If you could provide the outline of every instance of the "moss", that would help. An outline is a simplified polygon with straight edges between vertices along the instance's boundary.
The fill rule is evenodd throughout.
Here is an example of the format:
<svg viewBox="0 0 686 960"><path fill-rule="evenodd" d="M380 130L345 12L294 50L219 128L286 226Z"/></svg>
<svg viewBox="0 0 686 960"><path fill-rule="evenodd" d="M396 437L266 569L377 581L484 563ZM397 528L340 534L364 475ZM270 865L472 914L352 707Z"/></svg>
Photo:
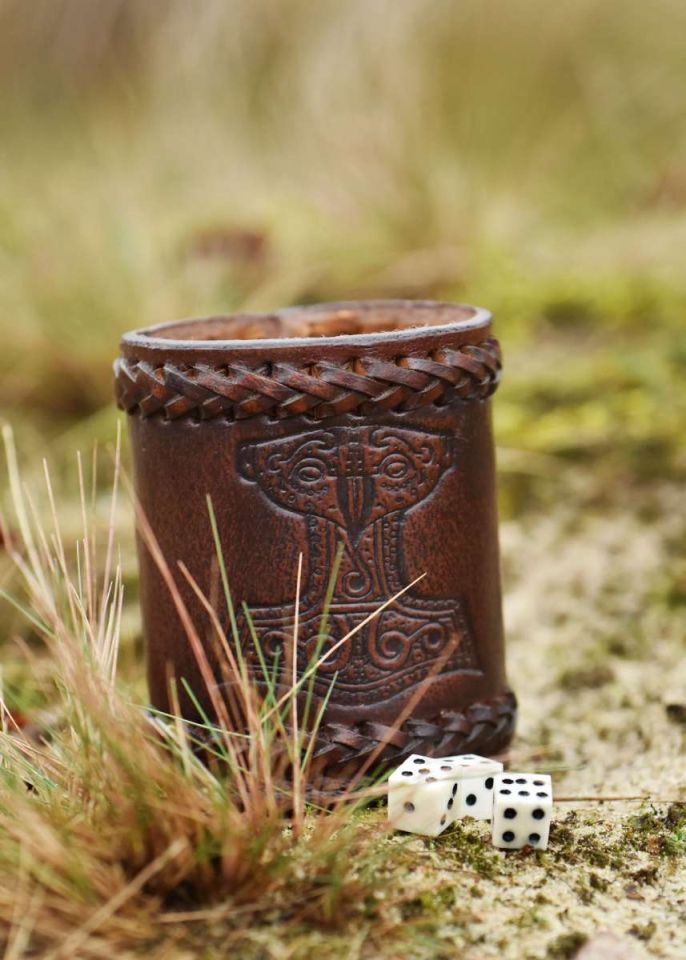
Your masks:
<svg viewBox="0 0 686 960"><path fill-rule="evenodd" d="M633 871L629 874L632 881L639 884L654 884L657 878L659 871L658 865L650 865L649 866Z"/></svg>
<svg viewBox="0 0 686 960"><path fill-rule="evenodd" d="M676 802L669 805L665 817L665 824L669 829L679 831L686 826L686 801Z"/></svg>
<svg viewBox="0 0 686 960"><path fill-rule="evenodd" d="M575 889L582 903L587 904L592 902L596 893L599 892L603 893L607 891L610 885L609 881L600 874L591 870L588 874L580 877L575 887Z"/></svg>
<svg viewBox="0 0 686 960"><path fill-rule="evenodd" d="M606 893L611 883L603 876L595 871L591 871L587 874L580 877L575 887L575 889L582 903L587 904L592 902L596 893Z"/></svg>
<svg viewBox="0 0 686 960"><path fill-rule="evenodd" d="M498 851L493 848L476 827L464 822L460 822L438 839L436 844L444 861L456 867L467 868L476 871L481 877L491 879L503 872L503 860Z"/></svg>
<svg viewBox="0 0 686 960"><path fill-rule="evenodd" d="M453 886L444 886L424 891L402 903L400 909L403 920L408 920L421 918L427 921L438 920L445 911L455 909L455 892Z"/></svg>
<svg viewBox="0 0 686 960"><path fill-rule="evenodd" d="M561 935L549 944L546 955L551 960L566 960L575 956L588 939L587 935L578 931L573 931Z"/></svg>
<svg viewBox="0 0 686 960"><path fill-rule="evenodd" d="M653 937L657 929L657 924L653 921L649 921L644 924L635 924L631 926L627 932L642 941L647 942Z"/></svg>
<svg viewBox="0 0 686 960"><path fill-rule="evenodd" d="M610 836L598 822L592 829L582 833L574 830L573 827L578 825L578 816L575 811L570 811L562 822L553 822L550 833L551 843L551 853L557 862L572 865L587 863L595 867L621 869L625 861L621 845L611 840Z"/></svg>
<svg viewBox="0 0 686 960"><path fill-rule="evenodd" d="M675 802L670 805L665 813L661 814L653 809L644 811L630 818L625 825L623 833L624 842L636 850L644 850L655 856L672 857L683 855L686 851L686 802Z"/></svg>
<svg viewBox="0 0 686 960"><path fill-rule="evenodd" d="M538 929L546 929L550 926L548 919L540 913L536 907L531 907L518 916L515 917L510 921L512 925L523 931Z"/></svg>
<svg viewBox="0 0 686 960"><path fill-rule="evenodd" d="M666 704L665 709L666 715L672 722L686 726L686 703L677 703L675 702Z"/></svg>
<svg viewBox="0 0 686 960"><path fill-rule="evenodd" d="M588 877L582 876L579 879L574 888L578 896L582 903L587 904L592 902L594 895L594 891L590 884Z"/></svg>
<svg viewBox="0 0 686 960"><path fill-rule="evenodd" d="M592 889L601 892L605 892L608 888L610 882L596 872L591 871L588 876L589 885Z"/></svg>
<svg viewBox="0 0 686 960"><path fill-rule="evenodd" d="M562 690L575 691L583 689L597 689L608 684L616 678L614 672L606 663L579 669L568 669L562 672L558 678L558 684Z"/></svg>

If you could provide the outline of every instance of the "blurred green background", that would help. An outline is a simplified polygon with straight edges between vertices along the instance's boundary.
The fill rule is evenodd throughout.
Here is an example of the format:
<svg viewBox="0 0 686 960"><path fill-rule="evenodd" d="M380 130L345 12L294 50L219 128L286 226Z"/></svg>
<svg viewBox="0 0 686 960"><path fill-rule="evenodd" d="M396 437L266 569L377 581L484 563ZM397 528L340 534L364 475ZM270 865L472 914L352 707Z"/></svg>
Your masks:
<svg viewBox="0 0 686 960"><path fill-rule="evenodd" d="M493 309L508 365L497 406L505 511L519 510L540 478L559 467L539 455L583 463L606 483L683 469L678 433L684 421L686 258L686 6L678 0L548 3L481 0L275 0L145 0L0 0L0 402L26 450L51 448L55 457L113 434L110 369L120 331L187 315L359 296L437 297L477 303Z"/></svg>
<svg viewBox="0 0 686 960"><path fill-rule="evenodd" d="M88 488L93 445L102 451L95 489L99 518L106 529L113 443L124 416L114 409L111 366L123 330L187 316L356 297L415 297L463 301L491 308L506 359L502 384L495 397L509 675L522 703L514 761L556 773L563 795L633 794L684 798L686 585L686 389L686 2L682 0L239 0L0 0L0 421L12 424L27 486L41 490L43 456L48 458L70 560L82 527L75 453L82 452ZM601 809L608 896L590 890L600 861L567 816L565 831L575 841L555 855L553 904L529 909L541 876L513 867L512 882L526 893L505 898L501 873L471 888L499 952L536 942L526 956L571 956L558 932L610 927L660 945L683 931L682 897L661 865L637 871L634 859L615 869L615 843L637 843L629 807L615 808L615 835ZM49 730L55 725L55 667L31 624L4 601L0 606L0 694L11 707ZM119 678L135 699L145 700L132 511L124 494L115 513L126 593ZM441 921L449 932L464 920L460 886ZM0 591L22 593L0 544ZM0 506L7 509L7 477L0 466ZM35 493L38 513L50 512L44 492ZM459 860L460 882L473 883Z"/></svg>
<svg viewBox="0 0 686 960"><path fill-rule="evenodd" d="M0 0L0 402L29 464L47 453L55 469L115 434L110 368L122 330L184 316L339 298L397 296L462 300L492 308L505 355L505 376L495 404L504 518L577 497L579 509L631 496L642 485L684 476L686 270L686 5L680 0L573 2L466 0L202 0ZM77 492L71 471L65 494Z"/></svg>

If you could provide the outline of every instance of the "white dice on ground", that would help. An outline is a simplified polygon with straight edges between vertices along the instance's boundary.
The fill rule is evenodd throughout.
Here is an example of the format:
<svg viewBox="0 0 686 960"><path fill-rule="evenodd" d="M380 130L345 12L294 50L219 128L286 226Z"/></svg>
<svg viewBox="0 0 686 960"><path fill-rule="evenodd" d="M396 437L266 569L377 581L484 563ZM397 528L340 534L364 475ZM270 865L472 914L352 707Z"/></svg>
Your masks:
<svg viewBox="0 0 686 960"><path fill-rule="evenodd" d="M495 778L492 832L493 845L502 849L518 849L529 845L535 849L546 849L552 815L552 784L550 776L546 775L507 772Z"/></svg>
<svg viewBox="0 0 686 960"><path fill-rule="evenodd" d="M467 754L443 758L443 762L454 766L454 777L460 781L458 802L455 812L455 818L461 818L467 816L480 820L491 820L493 807L493 792L495 777L503 771L503 763L473 754Z"/></svg>
<svg viewBox="0 0 686 960"><path fill-rule="evenodd" d="M438 836L453 821L459 785L455 777L455 764L444 759L428 758L421 755L411 755L388 779L388 820L395 829L428 836Z"/></svg>

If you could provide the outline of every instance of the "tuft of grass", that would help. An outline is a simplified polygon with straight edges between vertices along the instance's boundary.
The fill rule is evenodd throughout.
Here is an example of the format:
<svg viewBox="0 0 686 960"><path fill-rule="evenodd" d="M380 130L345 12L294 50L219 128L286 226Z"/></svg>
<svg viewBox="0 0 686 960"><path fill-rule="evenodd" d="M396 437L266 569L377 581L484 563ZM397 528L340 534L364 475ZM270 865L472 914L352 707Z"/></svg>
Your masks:
<svg viewBox="0 0 686 960"><path fill-rule="evenodd" d="M81 472L83 532L70 555L63 539L49 473L44 471L49 522L41 522L41 507L20 479L10 431L4 430L13 508L12 524L2 519L3 538L10 558L23 581L25 601L15 601L47 645L60 724L47 741L36 742L21 728L8 705L1 700L0 825L0 920L7 926L7 950L54 951L55 956L99 957L119 946L149 943L155 937L162 912L192 911L220 903L227 926L238 915L242 925L275 914L293 924L308 924L334 930L345 927L365 900L374 905L374 872L384 828L377 819L361 818L361 800L353 793L343 794L328 811L308 803L311 738L322 711L296 713L301 691L320 663L287 684L265 671L266 693L261 692L219 627L217 639L234 696L228 703L216 695L213 702L220 725L207 720L193 732L177 718L152 717L122 692L115 679L123 593L114 526L120 448L115 451L115 485L110 503L108 533L102 546L95 541ZM174 597L211 693L218 689L196 630L175 587ZM152 533L141 519L141 534L153 551L157 550ZM197 734L201 734L205 763L197 756ZM162 575L170 575L160 556Z"/></svg>

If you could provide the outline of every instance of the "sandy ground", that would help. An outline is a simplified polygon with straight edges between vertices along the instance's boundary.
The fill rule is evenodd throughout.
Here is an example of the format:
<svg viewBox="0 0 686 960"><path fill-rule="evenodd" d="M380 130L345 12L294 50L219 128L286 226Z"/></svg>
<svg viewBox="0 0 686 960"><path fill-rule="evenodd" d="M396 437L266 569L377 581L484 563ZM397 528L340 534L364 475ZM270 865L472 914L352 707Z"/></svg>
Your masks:
<svg viewBox="0 0 686 960"><path fill-rule="evenodd" d="M626 938L639 954L673 958L686 957L686 807L669 802L686 799L685 739L686 731L686 626L682 560L685 529L682 490L666 487L637 497L632 511L624 504L592 510L569 506L526 524L505 524L501 535L505 565L509 674L521 704L518 735L509 756L511 767L552 772L557 797L650 797L646 800L558 802L549 851L542 854L506 854L487 849L473 856L475 833L485 834L480 824L456 830L433 846L413 841L448 883L455 883L453 870L446 870L446 852L453 851L473 872L471 887L460 875L458 889L470 897L455 904L467 912L456 933L445 931L447 941L465 946L464 957L538 958L575 955L584 939L606 929Z"/></svg>

